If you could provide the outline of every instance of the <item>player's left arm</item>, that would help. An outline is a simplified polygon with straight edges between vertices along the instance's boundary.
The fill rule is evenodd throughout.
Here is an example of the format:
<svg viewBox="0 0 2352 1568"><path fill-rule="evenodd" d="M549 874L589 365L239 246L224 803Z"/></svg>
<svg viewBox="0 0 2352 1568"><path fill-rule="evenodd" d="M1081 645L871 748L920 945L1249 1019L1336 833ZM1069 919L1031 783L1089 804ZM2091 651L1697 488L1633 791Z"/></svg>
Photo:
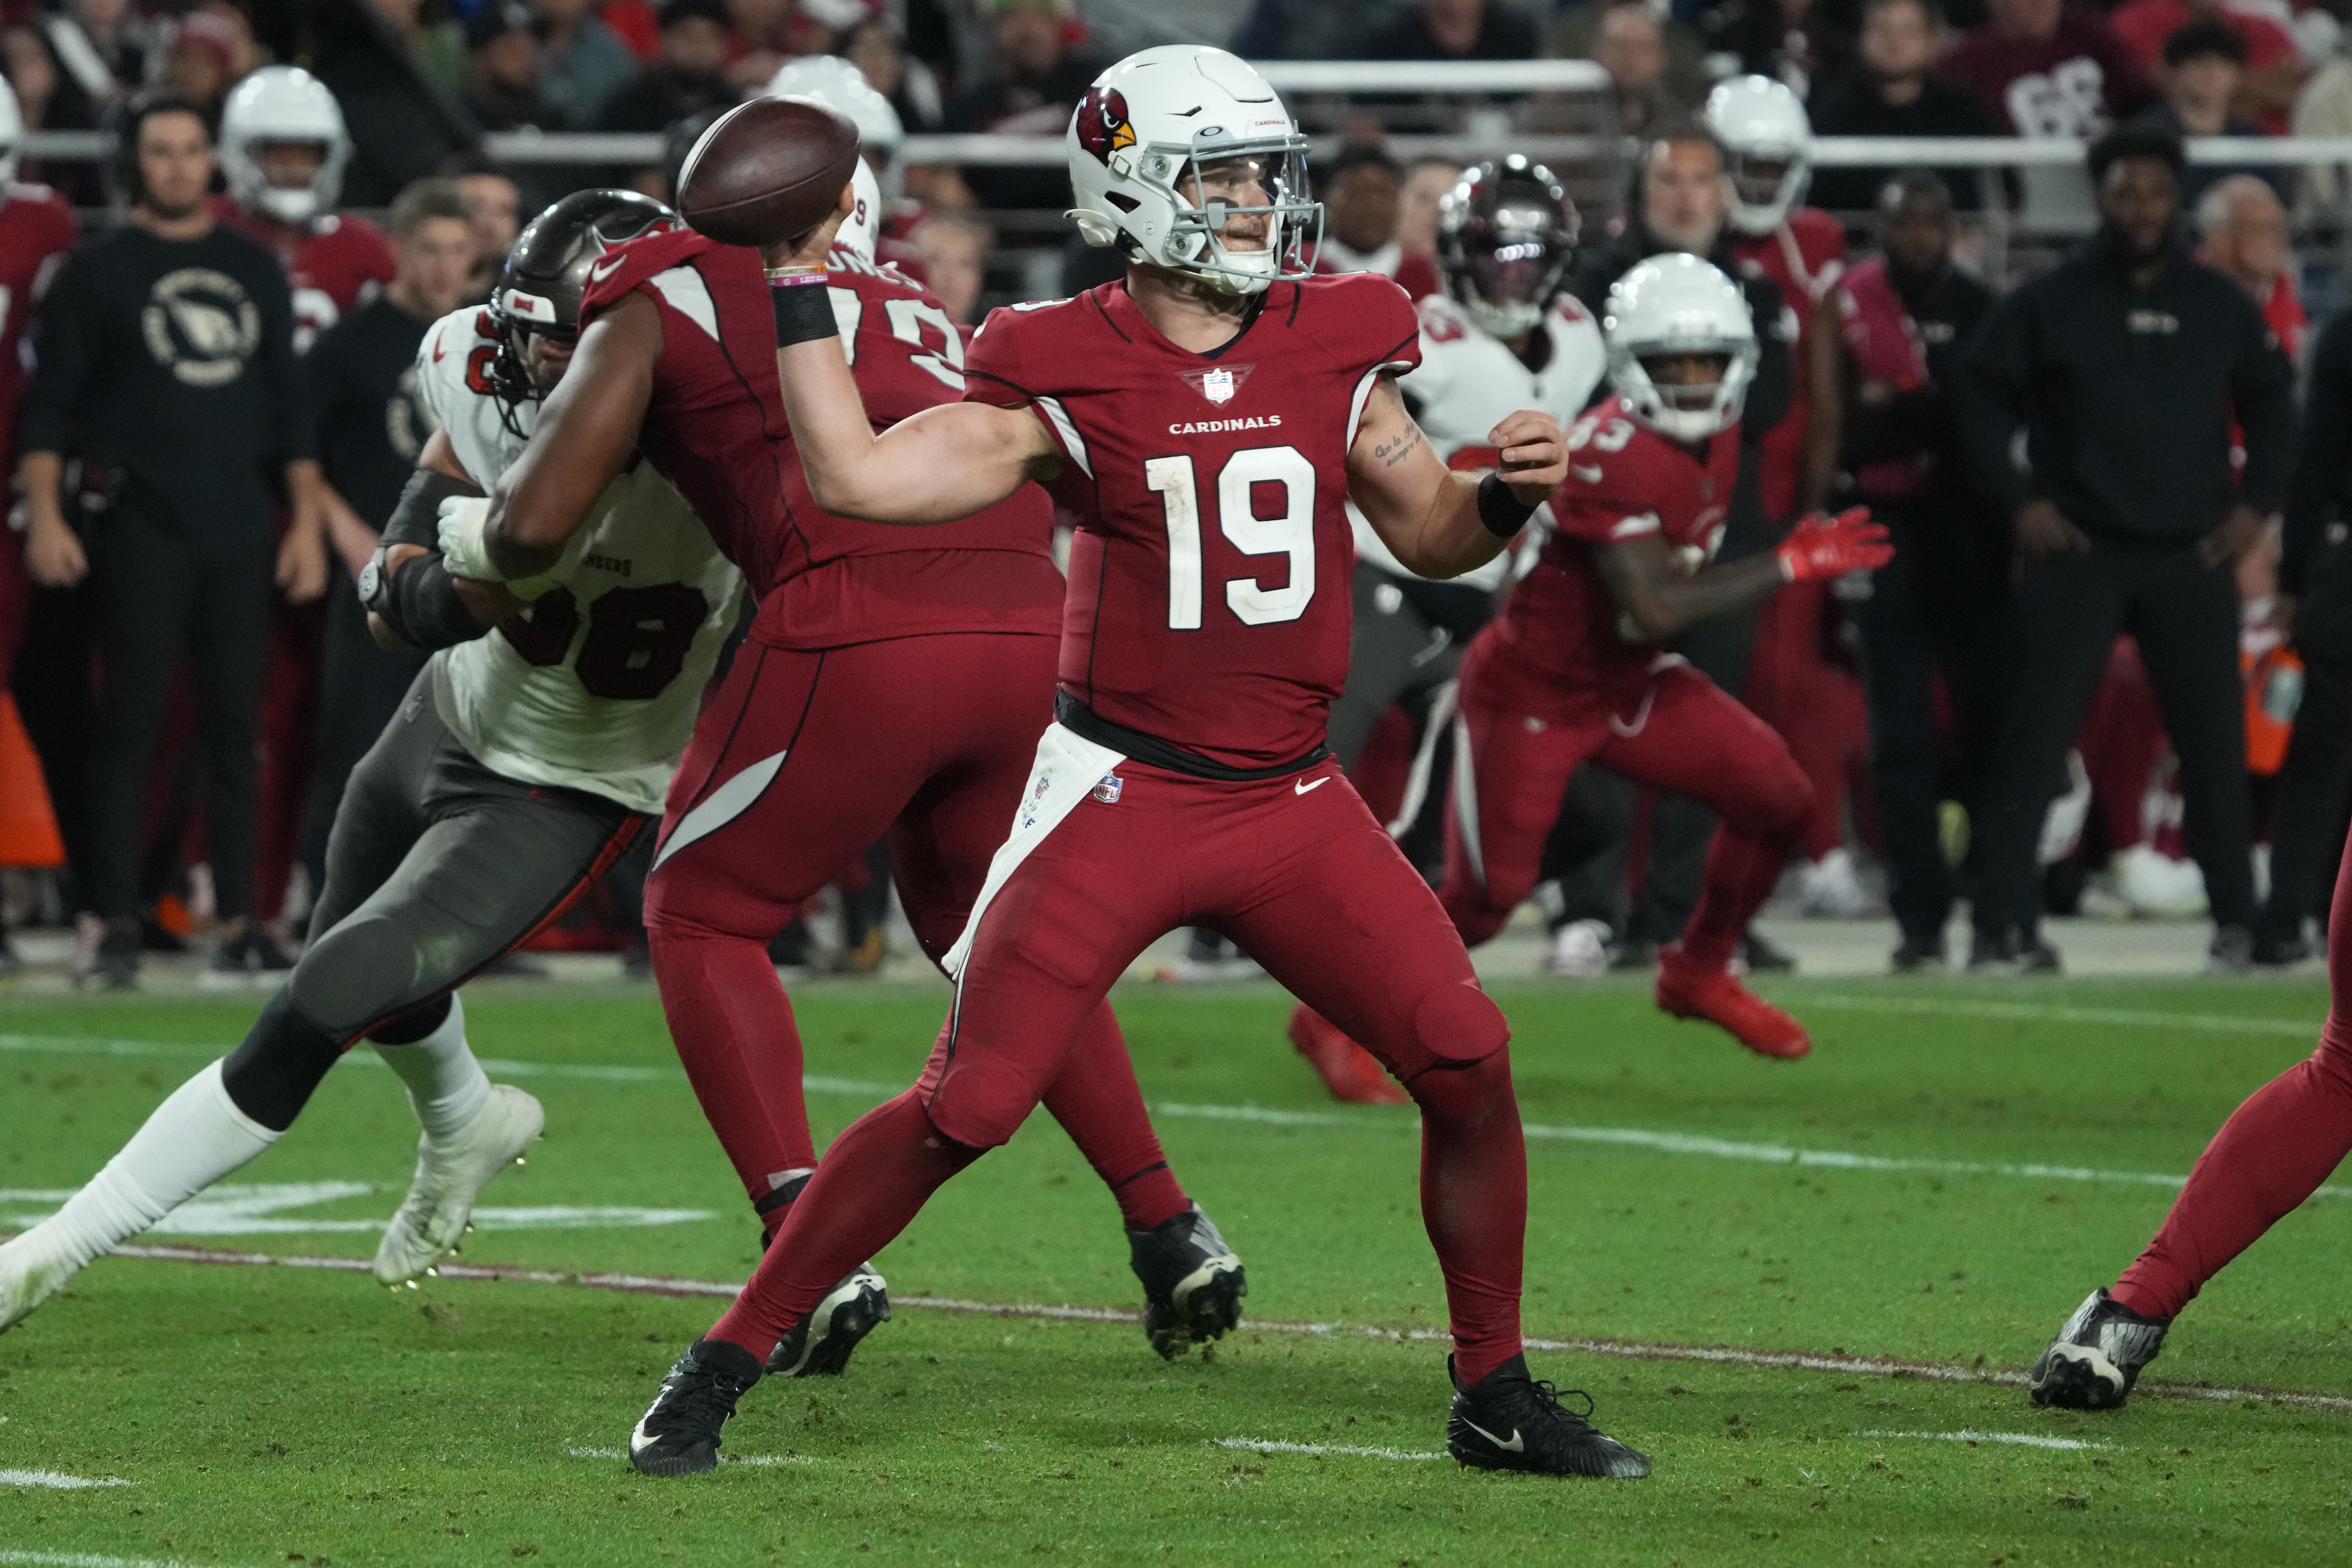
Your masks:
<svg viewBox="0 0 2352 1568"><path fill-rule="evenodd" d="M457 569L520 584L555 571L602 493L635 451L640 427L652 397L655 368L664 343L658 308L645 294L634 291L615 302L583 330L568 370L543 403L525 452L491 487L480 530L484 570L478 574L461 549ZM442 531L445 553L450 549L451 531Z"/></svg>
<svg viewBox="0 0 2352 1568"><path fill-rule="evenodd" d="M1837 469L1843 436L1844 414L1844 368L1840 315L1832 300L1816 302L1801 333L1800 346L1809 373L1806 390L1808 420L1799 501L1801 514L1819 510L1827 504Z"/></svg>
<svg viewBox="0 0 2352 1568"><path fill-rule="evenodd" d="M1521 410L1507 416L1488 434L1487 442L1500 453L1500 470L1483 476L1454 472L1438 458L1408 409L1393 376L1383 372L1375 384L1348 457L1349 493L1376 533L1407 569L1423 577L1453 578L1487 563L1508 544L1533 512L1566 478L1567 448L1558 423L1539 411Z"/></svg>
<svg viewBox="0 0 2352 1568"><path fill-rule="evenodd" d="M275 428L288 435L281 454L289 519L276 558L275 579L289 601L302 604L321 596L328 581L326 483L317 456L306 366L294 345L295 322L290 284L278 273L268 286L253 290L262 322L257 368L276 415Z"/></svg>
<svg viewBox="0 0 2352 1568"><path fill-rule="evenodd" d="M372 637L385 651L439 648L478 637L522 606L502 584L452 575L436 543L442 503L451 499L479 498L483 493L459 460L446 429L436 429L420 453L417 466L386 524L376 554L377 581L360 577Z"/></svg>

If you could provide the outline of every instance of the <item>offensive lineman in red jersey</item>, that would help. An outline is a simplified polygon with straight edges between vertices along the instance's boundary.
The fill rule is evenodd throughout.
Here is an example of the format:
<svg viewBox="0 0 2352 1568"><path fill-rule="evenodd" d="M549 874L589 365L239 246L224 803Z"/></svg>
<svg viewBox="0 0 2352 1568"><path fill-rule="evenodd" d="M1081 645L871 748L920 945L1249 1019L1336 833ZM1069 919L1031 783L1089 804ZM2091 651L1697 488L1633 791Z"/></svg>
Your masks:
<svg viewBox="0 0 2352 1568"><path fill-rule="evenodd" d="M1470 944L1491 938L1535 887L1543 846L1570 773L1589 759L1629 779L1691 795L1722 817L1708 855L1702 893L1680 942L1661 952L1656 996L1667 1013L1714 1021L1758 1053L1789 1058L1807 1054L1811 1042L1796 1021L1748 991L1727 969L1748 921L1770 892L1811 800L1811 789L1780 737L1728 694L1659 646L1694 623L1766 599L1787 583L1814 581L1885 563L1885 531L1858 512L1804 521L1775 552L1712 565L1738 468L1738 413L1757 357L1755 331L1739 289L1699 258L1675 253L1639 264L1612 288L1604 318L1613 395L1570 430L1568 480L1552 501L1557 526L1538 563L1464 657L1458 699L1469 766L1456 769L1442 901Z"/></svg>
<svg viewBox="0 0 2352 1568"><path fill-rule="evenodd" d="M394 277L398 261L387 236L363 217L333 212L351 148L340 109L325 85L299 68L275 66L256 70L240 82L223 106L218 152L228 194L213 198L215 216L271 247L286 268L293 289L296 349L306 352L318 334ZM261 719L262 757L256 879L256 912L272 920L280 913L289 877L299 852L303 811L308 801L322 658L323 604L279 603L274 613ZM228 963L273 972L291 967L275 938L257 923L224 955ZM296 518L294 525L321 525L324 518ZM330 492L321 499L330 507L344 504Z"/></svg>
<svg viewBox="0 0 2352 1568"><path fill-rule="evenodd" d="M1427 889L1345 780L1324 744L1326 712L1346 679L1352 562L1349 498L1409 570L1450 577L1493 558L1560 479L1564 453L1555 422L1516 412L1491 433L1500 473L1451 474L1407 415L1391 378L1415 363L1419 327L1402 290L1373 275L1310 278L1304 253L1318 209L1304 195L1303 138L1257 72L1222 49L1170 45L1134 54L1105 72L1079 103L1066 139L1082 237L1127 250L1127 278L1071 300L994 313L971 348L971 397L873 433L815 286L828 231L770 253L783 395L813 492L833 512L912 526L946 522L1042 479L1080 520L1064 624L1056 707L1008 839L947 966L960 983L947 1023L919 1082L838 1137L737 1303L673 1368L630 1441L640 1471L678 1475L713 1468L723 1424L773 1351L788 1355L833 1280L903 1229L939 1184L1011 1136L1058 1072L1092 1048L1079 1027L1138 952L1169 929L1203 923L1236 940L1292 992L1361 1039L1403 1080L1423 1115L1423 1215L1444 1274L1454 1345L1449 1448L1465 1463L1559 1474L1640 1477L1649 1461L1571 1413L1527 1371L1517 1324L1527 1171L1501 1017ZM491 533L518 572L545 558Z"/></svg>
<svg viewBox="0 0 2352 1568"><path fill-rule="evenodd" d="M672 790L644 907L654 967L676 1047L762 1225L773 1232L817 1165L803 1097L801 1041L766 947L795 909L887 833L904 908L924 950L938 961L960 931L1024 784L1035 733L1047 723L1064 584L1050 553L1051 508L1032 487L945 529L918 534L847 522L819 510L793 457L776 380L772 317L757 255L679 230L635 239L599 261L584 297L574 372L542 408L529 447L500 490L505 517L560 541L634 450L684 492L761 598L748 640L708 701ZM1171 1174L1150 1124L1115 1017L1106 1003L1083 1022L1091 1048L1051 1086L1045 1100L1118 1198L1146 1298L1146 1331L1167 1356L1233 1327L1247 1281L1240 1262ZM934 299L871 258L879 190L862 165L854 184L859 222L826 258L825 290L870 415L886 425L961 395L964 342ZM879 1278L860 1268L841 1276L789 1370L837 1373L860 1336L889 1314Z"/></svg>

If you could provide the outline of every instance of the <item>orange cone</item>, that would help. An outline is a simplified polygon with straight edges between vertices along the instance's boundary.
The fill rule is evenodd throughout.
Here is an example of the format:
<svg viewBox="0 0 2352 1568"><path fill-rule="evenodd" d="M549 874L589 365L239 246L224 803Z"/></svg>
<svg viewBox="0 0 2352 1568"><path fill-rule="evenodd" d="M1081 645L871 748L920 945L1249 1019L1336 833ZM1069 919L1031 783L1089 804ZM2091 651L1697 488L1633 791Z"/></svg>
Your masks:
<svg viewBox="0 0 2352 1568"><path fill-rule="evenodd" d="M54 868L64 864L64 851L40 763L25 730L12 695L0 689L0 865L37 868Z"/></svg>

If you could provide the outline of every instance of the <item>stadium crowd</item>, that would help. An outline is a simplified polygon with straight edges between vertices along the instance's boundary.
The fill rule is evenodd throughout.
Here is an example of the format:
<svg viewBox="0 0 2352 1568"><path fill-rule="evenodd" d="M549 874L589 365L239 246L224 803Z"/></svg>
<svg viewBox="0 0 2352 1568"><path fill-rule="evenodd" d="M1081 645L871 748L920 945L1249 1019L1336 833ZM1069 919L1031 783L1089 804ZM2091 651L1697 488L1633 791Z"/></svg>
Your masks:
<svg viewBox="0 0 2352 1568"><path fill-rule="evenodd" d="M1531 239L1549 310L1597 319L1615 281L1644 257L1686 251L1741 277L1764 350L1720 559L1770 552L1805 515L1866 504L1892 531L1894 562L1691 626L1673 647L1777 728L1811 785L1788 889L1809 913L1895 915L1895 969L2055 970L2042 911L2211 912L2218 969L2285 968L2309 957L2352 787L2352 564L2343 547L2352 319L2308 327L2290 228L2332 222L2344 197L2338 172L2183 163L2179 136L2352 133L2352 67L2326 7L2131 0L2109 12L2048 0L1772 0L1513 5L1477 0L1071 5L1069 0L480 0L135 8L121 0L66 0L0 21L0 54L21 131L112 129L126 149L111 163L22 158L0 216L0 443L20 497L0 555L0 867L11 867L4 922L76 921L78 977L130 984L144 949L203 941L226 975L287 969L344 780L402 700L420 659L376 647L352 590L430 431L413 369L427 325L489 289L525 218L572 188L610 184L668 200L685 149L725 108L761 91L831 90L853 103L890 203L878 247L968 330L993 302L1100 281L1105 252L1075 247L1045 271L1003 261L1070 197L1060 168L917 165L893 156L910 132L1059 135L1089 81L1124 47L1184 35L1263 58L1592 59L1626 154L1617 193ZM1455 668L1513 582L1426 584L1369 549L1359 568L1357 673L1333 715L1333 746L1433 882L1442 876ZM1651 967L1698 904L1712 814L1587 763L1570 778L1532 879L1559 975ZM1336 115L1337 152L1316 162L1323 271L1382 271L1417 298L1446 296L1535 375L1583 342L1479 313L1499 243L1466 219L1454 161L1390 156L1381 123L1429 123L1384 97ZM1808 180L1807 135L2108 137L2086 172L1836 167ZM2097 229L2080 257L1979 279L1981 210L2060 211L2070 198ZM498 163L486 132L660 132L668 156L645 164ZM880 848L844 881L840 963L877 962L890 868ZM625 941L636 918L625 858L593 924L571 941ZM2079 330L2085 298L2123 286L2141 292L2120 334ZM1558 107L1528 97L1434 110L1493 116L1540 132ZM2236 426L2233 471L2195 470L2202 423ZM1205 931L1192 955L1209 973L1248 961ZM1945 924L1964 900L1976 926L1969 952L1946 954ZM814 939L795 921L772 952L803 963ZM1750 933L1749 968L1789 962Z"/></svg>

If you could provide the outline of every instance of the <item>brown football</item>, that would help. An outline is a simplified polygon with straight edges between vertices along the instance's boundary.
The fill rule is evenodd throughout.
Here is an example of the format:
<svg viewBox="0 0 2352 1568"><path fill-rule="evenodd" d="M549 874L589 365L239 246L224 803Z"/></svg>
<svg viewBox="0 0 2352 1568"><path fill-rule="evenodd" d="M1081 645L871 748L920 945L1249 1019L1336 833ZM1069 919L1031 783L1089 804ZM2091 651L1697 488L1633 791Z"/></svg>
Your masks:
<svg viewBox="0 0 2352 1568"><path fill-rule="evenodd" d="M797 240L817 227L835 206L860 154L856 125L843 113L811 98L792 96L751 99L713 122L689 152L679 176L676 208L695 230L723 244L755 246Z"/></svg>

